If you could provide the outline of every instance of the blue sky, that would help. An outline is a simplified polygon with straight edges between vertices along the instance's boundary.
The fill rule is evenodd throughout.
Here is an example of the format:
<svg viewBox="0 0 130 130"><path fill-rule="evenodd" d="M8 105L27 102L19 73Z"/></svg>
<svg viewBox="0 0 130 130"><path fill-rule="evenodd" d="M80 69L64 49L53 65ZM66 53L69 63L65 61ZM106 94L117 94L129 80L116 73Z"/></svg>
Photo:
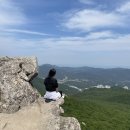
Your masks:
<svg viewBox="0 0 130 130"><path fill-rule="evenodd" d="M44 64L48 63L63 66L81 66L104 67L125 67L130 68L130 25L129 27L130 19L130 0L65 0L5 0L0 0L0 56L37 56L39 64Z"/></svg>

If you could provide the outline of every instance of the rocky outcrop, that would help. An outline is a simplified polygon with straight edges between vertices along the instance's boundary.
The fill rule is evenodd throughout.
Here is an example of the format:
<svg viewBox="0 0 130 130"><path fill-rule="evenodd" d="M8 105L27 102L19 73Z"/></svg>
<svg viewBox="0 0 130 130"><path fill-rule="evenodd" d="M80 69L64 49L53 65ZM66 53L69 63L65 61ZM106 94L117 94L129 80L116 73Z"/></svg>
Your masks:
<svg viewBox="0 0 130 130"><path fill-rule="evenodd" d="M26 57L12 58L7 57L3 57L1 58L0 59L0 112L11 113L18 111L21 107L25 106L33 102L39 97L39 93L31 86L30 81L38 72L37 67L37 59L34 57L29 57L31 58Z"/></svg>
<svg viewBox="0 0 130 130"><path fill-rule="evenodd" d="M17 112L12 114L5 114L1 113L0 116L0 130L81 130L80 127L79 123L78 123L77 119L76 119L72 117L64 117L60 116L61 110L62 109L58 106L64 102L64 99L61 98L61 99L55 102L45 103L43 99L38 99L38 101L34 103L29 106L23 108Z"/></svg>
<svg viewBox="0 0 130 130"><path fill-rule="evenodd" d="M37 69L37 61L35 57L12 58L6 57L2 57L4 58L0 58L0 130L81 130L78 120L72 117L63 117L59 115L64 112L60 105L64 103L64 99L62 98L56 101L53 101L49 103L46 103L42 97L39 94L31 85L30 81L36 76L38 72Z"/></svg>

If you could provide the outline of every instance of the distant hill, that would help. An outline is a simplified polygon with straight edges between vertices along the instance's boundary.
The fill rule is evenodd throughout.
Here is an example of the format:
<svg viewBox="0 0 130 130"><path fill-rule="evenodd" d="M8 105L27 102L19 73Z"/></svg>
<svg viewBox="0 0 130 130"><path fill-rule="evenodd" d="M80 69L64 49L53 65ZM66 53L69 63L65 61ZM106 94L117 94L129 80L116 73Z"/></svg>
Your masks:
<svg viewBox="0 0 130 130"><path fill-rule="evenodd" d="M54 68L57 70L57 75L56 77L60 80L65 78L66 76L67 78L66 83L71 84L74 85L79 83L76 82L75 84L73 80L73 82L73 84L72 83L72 81L68 81L71 79L79 79L81 82L81 80L85 82L86 79L86 82L85 87L87 84L87 87L90 86L98 85L99 84L115 86L126 86L130 87L130 69L120 68L115 68L107 69L101 68L83 67L61 67L53 65L45 64L41 66L39 66L39 77L43 77L42 78L47 76L49 69ZM82 86L81 84L77 86ZM82 83L83 85L83 82Z"/></svg>

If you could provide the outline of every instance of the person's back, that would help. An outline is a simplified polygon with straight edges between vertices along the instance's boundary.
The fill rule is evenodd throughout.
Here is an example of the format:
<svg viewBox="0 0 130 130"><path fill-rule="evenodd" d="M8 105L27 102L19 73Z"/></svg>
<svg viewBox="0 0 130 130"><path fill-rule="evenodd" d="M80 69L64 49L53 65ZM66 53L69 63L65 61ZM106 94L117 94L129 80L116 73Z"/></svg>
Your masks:
<svg viewBox="0 0 130 130"><path fill-rule="evenodd" d="M56 70L55 69L51 69L49 72L48 76L45 78L44 83L46 91L45 95L44 96L45 99L49 99L56 100L60 98L61 96L62 98L62 92L58 92L58 85L57 81L54 77L56 73Z"/></svg>
<svg viewBox="0 0 130 130"><path fill-rule="evenodd" d="M56 91L56 88L58 88L58 84L56 79L52 77L48 77L46 79L45 77L44 83L46 88L46 92L47 91L49 92Z"/></svg>

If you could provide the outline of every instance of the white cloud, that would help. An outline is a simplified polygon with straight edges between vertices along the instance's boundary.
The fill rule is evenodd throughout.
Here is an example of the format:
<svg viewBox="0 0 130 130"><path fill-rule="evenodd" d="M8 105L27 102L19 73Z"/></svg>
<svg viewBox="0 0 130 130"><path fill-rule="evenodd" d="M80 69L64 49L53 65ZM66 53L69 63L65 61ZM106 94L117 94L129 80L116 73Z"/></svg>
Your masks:
<svg viewBox="0 0 130 130"><path fill-rule="evenodd" d="M18 28L22 25L27 25L28 23L29 25L28 20L26 17L22 8L18 7L19 6L15 4L13 0L0 0L0 33L5 35L8 36L14 35L20 33L26 34L39 35L44 36L49 34L47 34L35 31L26 30L22 29L24 30L19 29L15 29L13 28Z"/></svg>
<svg viewBox="0 0 130 130"><path fill-rule="evenodd" d="M126 3L120 6L117 10L118 12L123 13L129 13L130 15L130 2L126 2Z"/></svg>
<svg viewBox="0 0 130 130"><path fill-rule="evenodd" d="M94 4L93 0L79 0L79 2L86 4Z"/></svg>
<svg viewBox="0 0 130 130"><path fill-rule="evenodd" d="M49 34L47 34L39 32L26 30L14 29L5 29L1 31L6 32L17 33L30 34L35 35L39 35L44 36Z"/></svg>
<svg viewBox="0 0 130 130"><path fill-rule="evenodd" d="M87 37L87 38L92 40L93 38L93 40L96 39L103 39L106 38L104 39L113 38L117 37L117 34L114 33L110 31L102 31L100 32L91 32Z"/></svg>
<svg viewBox="0 0 130 130"><path fill-rule="evenodd" d="M130 35L123 35L115 34L109 31L104 31L106 32L99 32L91 33L85 37L69 37L53 38L55 37L50 38L38 39L34 40L28 39L18 39L10 37L6 38L7 37L0 37L1 48L2 50L4 46L6 50L7 45L8 43L8 47L10 46L11 48L16 47L20 48L19 49L23 48L28 50L33 48L34 49L43 50L49 52L63 51L63 53L66 51L82 52L83 51L115 51L130 50L130 42L129 44Z"/></svg>
<svg viewBox="0 0 130 130"><path fill-rule="evenodd" d="M94 33L84 37L71 37L67 38L65 37L60 38L56 38L48 39L41 41L41 43L49 48L56 50L60 50L73 51L83 52L86 51L90 52L91 51L115 51L130 50L130 42L129 44L130 35L123 35L125 36L118 35L110 37L110 34L106 35L104 36L106 37L101 37L100 33L97 33L98 35L95 36L95 33ZM103 33L103 32L101 33L102 35ZM105 32L104 33L105 35Z"/></svg>
<svg viewBox="0 0 130 130"><path fill-rule="evenodd" d="M22 9L18 7L16 7L12 0L0 0L0 29L4 31L0 31L4 35L0 35L0 55L7 55L11 56L24 55L35 55L44 63L53 63L51 64L60 63L71 63L76 64L77 62L82 64L83 63L91 62L92 57L88 57L90 53L99 52L106 52L98 59L95 55L94 63L96 63L95 60L100 63L99 59L100 59L108 52L109 54L112 50L115 54L116 51L126 51L130 52L130 44L129 40L130 38L130 34L117 34L111 31L94 32L97 28L101 29L102 28L109 28L117 27L125 25L124 21L125 21L124 17L121 12L129 11L128 7L123 5L120 9L120 12L116 10L111 12L108 12L94 9L86 9L78 11L71 12L71 14L68 14L64 26L70 29L78 29L82 31L91 31L87 36L83 37L64 37L64 36L57 38L53 37L51 38L37 39L31 40L33 39L18 39L12 35L10 37L10 33L19 33L39 35L46 35L46 34L34 31L16 29L12 29L18 25L26 24L27 20ZM125 55L122 60L127 61L123 64L130 65L130 62L126 64L129 60L124 60L130 56L129 52L128 55ZM111 65L114 60L109 60ZM113 59L114 55L113 54L113 58L111 55L110 59ZM119 59L119 61L123 63L124 62ZM105 59L107 60L105 56L104 60Z"/></svg>
<svg viewBox="0 0 130 130"><path fill-rule="evenodd" d="M122 16L119 14L112 12L108 12L97 10L91 10L86 9L78 11L72 13L70 16L70 13L66 20L64 24L63 25L68 28L71 29L78 29L82 31L90 31L94 30L98 28L102 28L111 27L111 28L117 26L123 26L124 24L122 20Z"/></svg>
<svg viewBox="0 0 130 130"><path fill-rule="evenodd" d="M123 65L130 65L129 59L130 53L130 44L129 40L130 38L130 34L126 35L124 35L114 34L117 36L110 36L115 33L113 33L109 31L104 31L106 32L99 32L91 33L85 37L63 37L57 38L53 37L51 38L37 39L31 40L33 39L18 39L14 37L0 36L0 54L1 56L5 55L12 56L27 56L34 55L38 57L40 63L60 64L65 65L69 64L74 65L86 65L90 63L91 66L92 62L94 63L92 64L96 64L100 65L103 64L103 63L105 59L106 65L110 65L114 64L114 65L118 64ZM97 55L97 52L101 54L101 56ZM112 55L111 52L115 52ZM129 52L127 53L125 55L125 52ZM119 58L122 57L122 59Z"/></svg>
<svg viewBox="0 0 130 130"><path fill-rule="evenodd" d="M4 27L7 26L15 25L15 26L23 24L27 22L27 20L21 8L17 7L14 3L13 0L0 0L0 26L1 26L0 28L4 26Z"/></svg>

